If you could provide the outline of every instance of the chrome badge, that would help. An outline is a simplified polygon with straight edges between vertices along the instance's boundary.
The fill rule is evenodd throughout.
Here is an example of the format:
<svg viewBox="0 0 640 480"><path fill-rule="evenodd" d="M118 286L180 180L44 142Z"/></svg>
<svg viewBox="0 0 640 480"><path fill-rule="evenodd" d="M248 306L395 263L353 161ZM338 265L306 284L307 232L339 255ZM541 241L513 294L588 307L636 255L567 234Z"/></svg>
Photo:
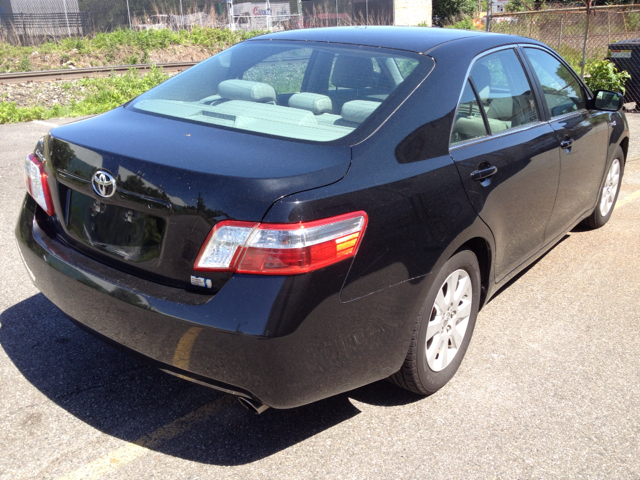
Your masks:
<svg viewBox="0 0 640 480"><path fill-rule="evenodd" d="M116 189L116 182L113 176L107 172L102 170L98 170L93 176L92 181L92 185L95 192L102 197L106 198L111 197L115 193Z"/></svg>

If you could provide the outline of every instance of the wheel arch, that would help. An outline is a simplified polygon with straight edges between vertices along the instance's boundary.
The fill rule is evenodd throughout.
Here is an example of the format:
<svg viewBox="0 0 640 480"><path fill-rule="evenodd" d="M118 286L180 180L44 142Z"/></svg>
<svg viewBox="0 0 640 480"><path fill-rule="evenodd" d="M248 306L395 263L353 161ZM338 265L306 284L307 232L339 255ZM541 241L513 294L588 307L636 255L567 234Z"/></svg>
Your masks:
<svg viewBox="0 0 640 480"><path fill-rule="evenodd" d="M629 142L630 141L628 136L624 137L626 138L623 138L619 145L619 147L623 150L624 158L625 164L626 162L627 156L628 156Z"/></svg>
<svg viewBox="0 0 640 480"><path fill-rule="evenodd" d="M473 252L477 258L480 269L481 277L481 290L480 307L484 306L489 290L491 274L492 256L493 253L489 242L484 237L475 237L468 240L464 243L452 254L450 258L461 251L468 250Z"/></svg>

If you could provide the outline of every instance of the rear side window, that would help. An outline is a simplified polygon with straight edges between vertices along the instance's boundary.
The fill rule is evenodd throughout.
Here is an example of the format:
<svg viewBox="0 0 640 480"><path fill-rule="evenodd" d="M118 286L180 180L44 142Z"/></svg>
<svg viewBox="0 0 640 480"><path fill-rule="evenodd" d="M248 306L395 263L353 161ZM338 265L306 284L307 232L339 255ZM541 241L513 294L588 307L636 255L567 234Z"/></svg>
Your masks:
<svg viewBox="0 0 640 480"><path fill-rule="evenodd" d="M499 51L481 58L474 65L471 72L471 77L480 98L481 103L487 118L490 131L492 134L538 121L539 118L531 88L522 66L517 56L512 49Z"/></svg>
<svg viewBox="0 0 640 480"><path fill-rule="evenodd" d="M541 50L533 48L526 48L525 50L535 73L538 78L543 90L546 103L552 117L554 117L586 108L585 96L577 79L572 72L553 56Z"/></svg>
<svg viewBox="0 0 640 480"><path fill-rule="evenodd" d="M357 130L363 124L375 121L379 107L390 99L397 102L403 101L402 87L422 63L424 75L433 66L433 60L423 55L366 47L305 42L277 42L247 41L232 47L142 95L126 107L141 112L249 132L306 140L324 142L337 140Z"/></svg>

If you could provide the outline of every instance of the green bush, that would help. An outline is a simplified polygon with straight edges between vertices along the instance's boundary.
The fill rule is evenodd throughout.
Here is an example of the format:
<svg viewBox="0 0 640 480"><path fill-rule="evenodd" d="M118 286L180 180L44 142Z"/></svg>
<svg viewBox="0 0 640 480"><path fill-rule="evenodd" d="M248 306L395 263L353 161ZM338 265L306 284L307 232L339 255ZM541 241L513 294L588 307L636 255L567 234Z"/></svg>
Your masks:
<svg viewBox="0 0 640 480"><path fill-rule="evenodd" d="M469 17L465 17L465 18L451 25L446 26L445 28L459 29L472 30L477 30L471 18Z"/></svg>
<svg viewBox="0 0 640 480"><path fill-rule="evenodd" d="M437 23L441 26L453 21L458 15L473 15L477 9L477 1L473 0L434 0L432 3L432 14L434 17L438 17Z"/></svg>
<svg viewBox="0 0 640 480"><path fill-rule="evenodd" d="M28 57L25 55L21 60L18 66L19 70L22 71L31 71L32 69L32 65Z"/></svg>
<svg viewBox="0 0 640 480"><path fill-rule="evenodd" d="M619 71L613 63L608 60L600 60L587 63L585 70L585 82L589 88L593 91L601 89L625 93L625 84L631 77L627 71Z"/></svg>

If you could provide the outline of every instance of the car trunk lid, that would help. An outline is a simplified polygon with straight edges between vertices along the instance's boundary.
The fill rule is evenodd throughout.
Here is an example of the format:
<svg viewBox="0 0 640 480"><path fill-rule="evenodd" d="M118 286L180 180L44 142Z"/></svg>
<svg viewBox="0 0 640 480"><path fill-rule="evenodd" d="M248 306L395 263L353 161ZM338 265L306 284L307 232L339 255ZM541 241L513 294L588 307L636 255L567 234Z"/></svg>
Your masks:
<svg viewBox="0 0 640 480"><path fill-rule="evenodd" d="M273 202L286 195L323 186L340 180L349 168L351 153L349 146L321 145L259 136L133 112L120 108L103 115L54 129L50 135L48 151L55 180L51 186L60 225L58 235L69 244L95 258L125 271L168 285L199 288L214 292L230 277L228 273L208 274L204 281L193 269L194 261L211 228L221 220L260 221ZM116 181L115 191L101 190L99 181L110 177Z"/></svg>

